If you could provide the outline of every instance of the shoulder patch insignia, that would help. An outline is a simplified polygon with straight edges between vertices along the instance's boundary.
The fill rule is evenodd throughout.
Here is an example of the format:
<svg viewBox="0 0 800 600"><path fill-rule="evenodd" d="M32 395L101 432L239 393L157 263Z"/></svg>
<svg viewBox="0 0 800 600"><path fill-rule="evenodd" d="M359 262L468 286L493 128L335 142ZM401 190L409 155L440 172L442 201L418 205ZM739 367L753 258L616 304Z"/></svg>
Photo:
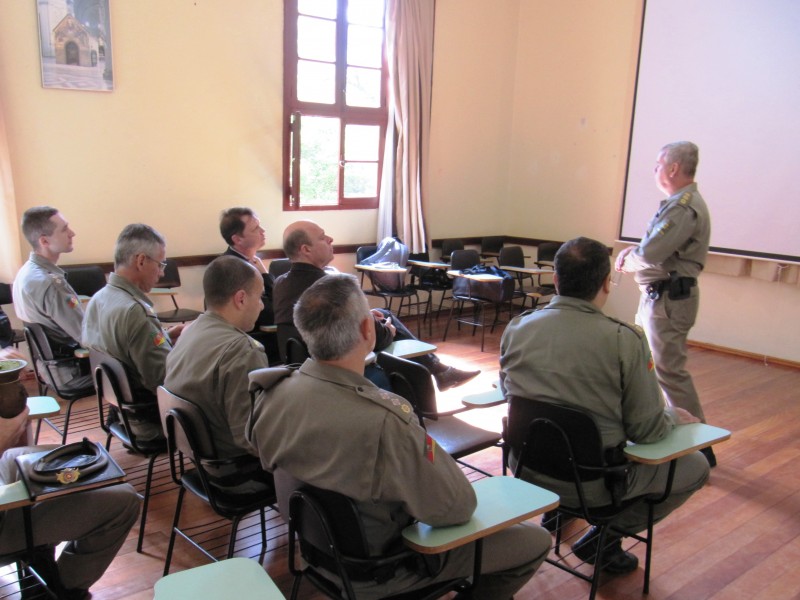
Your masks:
<svg viewBox="0 0 800 600"><path fill-rule="evenodd" d="M251 345L256 349L259 350L263 350L264 346L258 341L253 338L250 338Z"/></svg>
<svg viewBox="0 0 800 600"><path fill-rule="evenodd" d="M654 367L654 360L651 355L648 361L647 368L648 371L653 371Z"/></svg>
<svg viewBox="0 0 800 600"><path fill-rule="evenodd" d="M679 204L684 205L684 206L690 203L692 196L691 192L684 192L681 196L679 200Z"/></svg>
<svg viewBox="0 0 800 600"><path fill-rule="evenodd" d="M67 303L69 307L69 308L73 309L77 308L80 304L79 300L76 296L72 296L68 298Z"/></svg>
<svg viewBox="0 0 800 600"><path fill-rule="evenodd" d="M428 434L426 434L425 443L425 456L428 461L434 464L437 442Z"/></svg>
<svg viewBox="0 0 800 600"><path fill-rule="evenodd" d="M159 347L165 344L167 340L165 335L164 335L163 331L159 331L154 333L153 338L153 343L155 347Z"/></svg>

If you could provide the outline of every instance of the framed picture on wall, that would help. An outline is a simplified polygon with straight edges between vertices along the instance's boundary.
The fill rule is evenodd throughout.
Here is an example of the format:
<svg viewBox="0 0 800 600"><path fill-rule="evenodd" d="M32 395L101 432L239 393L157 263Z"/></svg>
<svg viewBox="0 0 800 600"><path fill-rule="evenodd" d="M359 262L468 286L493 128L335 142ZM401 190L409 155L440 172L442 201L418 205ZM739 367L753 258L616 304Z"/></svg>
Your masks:
<svg viewBox="0 0 800 600"><path fill-rule="evenodd" d="M36 0L38 15L42 85L46 88L98 91L113 91L113 69L109 7L109 0Z"/></svg>

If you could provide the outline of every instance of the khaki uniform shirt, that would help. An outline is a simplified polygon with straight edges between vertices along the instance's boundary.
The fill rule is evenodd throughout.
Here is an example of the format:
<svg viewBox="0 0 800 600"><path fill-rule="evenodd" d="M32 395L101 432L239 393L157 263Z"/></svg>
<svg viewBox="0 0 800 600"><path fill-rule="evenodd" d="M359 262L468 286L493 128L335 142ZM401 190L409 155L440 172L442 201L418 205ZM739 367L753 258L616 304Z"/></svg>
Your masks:
<svg viewBox="0 0 800 600"><path fill-rule="evenodd" d="M557 296L542 310L523 314L511 321L502 337L500 364L504 387L509 394L577 408L589 413L596 419L605 447L613 447L628 440L639 443L654 442L664 437L673 427L675 422L670 409L666 408L655 376L653 363L646 339L640 329L609 317L588 301L562 296Z"/></svg>
<svg viewBox="0 0 800 600"><path fill-rule="evenodd" d="M476 498L472 487L453 459L439 448L420 425L409 403L401 397L378 388L363 376L309 359L295 373L283 367L250 373L251 389L255 394L254 411L250 424L249 439L259 454L263 468L269 471L279 468L301 481L348 496L355 501L364 521L371 551L377 553L400 539L400 533L414 518L434 526L457 524L468 520L476 507Z"/></svg>
<svg viewBox="0 0 800 600"><path fill-rule="evenodd" d="M200 406L208 421L219 458L228 458L247 453L255 453L245 437L245 426L250 413L250 403L248 375L250 371L269 367L267 357L261 344L214 313L206 312L187 328L167 357L165 386L170 392L187 399Z"/></svg>
<svg viewBox="0 0 800 600"><path fill-rule="evenodd" d="M164 382L166 358L172 348L168 334L164 330L154 311L152 302L143 292L126 279L112 272L106 286L92 297L87 307L83 325L82 341L84 346L105 352L121 361L127 369L135 395L144 389L155 396L157 387Z"/></svg>
<svg viewBox="0 0 800 600"><path fill-rule="evenodd" d="M48 338L53 346L73 346L80 343L84 311L77 294L66 280L64 271L49 260L35 253L31 253L29 259L18 272L12 289L15 312L21 321L42 325Z"/></svg>
<svg viewBox="0 0 800 600"><path fill-rule="evenodd" d="M691 183L667 199L662 201L659 209L648 225L647 231L639 246L626 257L625 265L627 269L635 271L635 279L638 284L645 285L658 281L669 279L669 273L675 271L679 277L698 277L705 264L710 242L710 216L705 202L697 189L697 183Z"/></svg>

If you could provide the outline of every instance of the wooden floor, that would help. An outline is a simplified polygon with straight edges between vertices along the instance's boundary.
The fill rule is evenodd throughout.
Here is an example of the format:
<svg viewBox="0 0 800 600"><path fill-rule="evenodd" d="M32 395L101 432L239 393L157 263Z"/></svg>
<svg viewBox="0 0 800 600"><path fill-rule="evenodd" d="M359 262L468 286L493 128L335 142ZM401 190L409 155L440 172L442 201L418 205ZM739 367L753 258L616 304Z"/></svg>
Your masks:
<svg viewBox="0 0 800 600"><path fill-rule="evenodd" d="M800 371L693 347L689 363L710 423L733 431L732 439L716 447L719 466L713 470L709 484L656 528L650 599L778 599L800 598L800 466ZM128 599L151 600L154 584L161 576L177 491L167 477L161 477L161 493L153 497L146 530L144 553L135 553L137 525L106 574L92 589L95 600ZM443 317L434 329L431 341L439 345L439 355L446 363L482 369L482 374L469 384L441 395L440 404L457 406L462 394L487 390L497 378L500 331L487 335L486 352L480 352L479 336L471 337L469 328L449 332L448 341L442 344ZM546 564L515 598L571 600L588 597L588 585ZM288 598L291 585L286 558L286 529L279 515L271 512L265 568ZM607 599L641 598L642 568L628 576L604 579L597 597ZM181 540L177 540L172 572L207 563L207 559ZM471 423L498 430L505 406L466 413ZM139 489L141 477L133 473L144 461L123 451L117 442L112 442L112 454L129 473ZM205 524L215 516L201 502L187 494L186 519ZM495 474L500 474L500 452L494 449L475 456L475 463ZM243 541L237 555L258 556L258 544ZM100 440L100 429L91 427L82 434ZM245 526L242 537L255 535L257 527ZM43 432L41 441L56 442L55 434ZM319 598L304 584L305 598ZM83 406L95 408L95 399L82 400ZM224 525L221 536L228 534Z"/></svg>

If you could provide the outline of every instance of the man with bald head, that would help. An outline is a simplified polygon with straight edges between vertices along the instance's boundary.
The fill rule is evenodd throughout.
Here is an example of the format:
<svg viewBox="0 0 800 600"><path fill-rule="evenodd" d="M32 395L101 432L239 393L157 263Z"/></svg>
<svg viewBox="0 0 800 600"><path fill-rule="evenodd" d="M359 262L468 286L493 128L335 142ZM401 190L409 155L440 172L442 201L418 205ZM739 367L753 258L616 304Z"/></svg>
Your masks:
<svg viewBox="0 0 800 600"><path fill-rule="evenodd" d="M292 263L290 271L277 279L275 283L273 296L275 313L275 320L280 332L285 328L294 328L293 313L294 305L305 290L326 274L324 269L333 259L332 238L315 222L303 220L293 223L285 229L283 239L283 250ZM375 324L376 341L374 351L378 352L385 348L395 340L416 339L400 320L388 310L380 309L373 309ZM463 371L443 364L434 353L412 359L427 368L434 375L438 388L442 391L458 386L477 376L481 371Z"/></svg>

